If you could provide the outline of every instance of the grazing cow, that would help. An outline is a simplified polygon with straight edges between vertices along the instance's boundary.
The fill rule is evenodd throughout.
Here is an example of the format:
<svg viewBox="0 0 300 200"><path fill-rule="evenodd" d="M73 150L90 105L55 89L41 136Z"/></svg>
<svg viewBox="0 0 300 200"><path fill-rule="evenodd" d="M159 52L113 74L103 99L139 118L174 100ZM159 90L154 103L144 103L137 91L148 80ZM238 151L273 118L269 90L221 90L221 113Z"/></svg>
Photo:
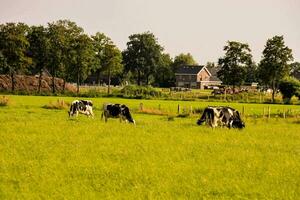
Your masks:
<svg viewBox="0 0 300 200"><path fill-rule="evenodd" d="M105 121L106 123L107 121L107 119L110 118L119 118L121 123L121 121L127 121L130 123L136 124L132 117L128 107L126 105L122 104L114 104L108 103L103 105L103 112L101 116L101 118L102 120L104 115Z"/></svg>
<svg viewBox="0 0 300 200"><path fill-rule="evenodd" d="M93 117L94 115L92 109L92 105L93 107L92 101L88 100L75 100L71 103L70 110L67 112L69 113L69 117L76 115L77 118L78 114L79 113L84 114L88 116L88 117L91 116Z"/></svg>
<svg viewBox="0 0 300 200"><path fill-rule="evenodd" d="M201 117L197 122L198 126L206 122L206 124L214 128L215 127L219 125L221 126L225 126L229 128L237 128L241 129L245 127L244 123L241 119L240 115L238 111L232 108L228 107L214 107L208 106L210 107L205 108L204 112Z"/></svg>

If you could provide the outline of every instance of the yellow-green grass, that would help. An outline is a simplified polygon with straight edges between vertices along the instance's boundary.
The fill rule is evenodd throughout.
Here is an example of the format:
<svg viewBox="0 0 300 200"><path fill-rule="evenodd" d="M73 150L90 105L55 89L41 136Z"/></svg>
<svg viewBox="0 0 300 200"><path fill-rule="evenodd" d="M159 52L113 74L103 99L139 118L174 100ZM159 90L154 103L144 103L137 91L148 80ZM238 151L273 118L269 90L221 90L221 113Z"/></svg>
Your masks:
<svg viewBox="0 0 300 200"><path fill-rule="evenodd" d="M169 108L176 113L178 102L183 106L202 107L211 103L114 99L92 99L96 105L95 118L89 118L81 115L77 118L68 119L67 110L47 109L41 108L50 101L55 102L58 98L70 102L76 98L16 96L8 96L15 103L5 107L0 107L0 199L300 199L300 122L298 118L282 119L277 118L268 119L247 118L245 130L237 130L222 128L213 129L203 126L196 126L196 116L185 118L177 118L173 121L168 121L167 116L147 115L134 112L133 116L137 122L136 126L119 122L119 120L111 119L106 123L100 120L100 105L104 102L125 103L137 110L141 102L148 107L156 107L159 103L162 108ZM254 104L244 104L247 110L253 108L253 112L259 112L264 105ZM240 104L230 104L231 107L243 108ZM286 106L285 109L296 109L300 106ZM279 105L271 105L273 109L284 108Z"/></svg>

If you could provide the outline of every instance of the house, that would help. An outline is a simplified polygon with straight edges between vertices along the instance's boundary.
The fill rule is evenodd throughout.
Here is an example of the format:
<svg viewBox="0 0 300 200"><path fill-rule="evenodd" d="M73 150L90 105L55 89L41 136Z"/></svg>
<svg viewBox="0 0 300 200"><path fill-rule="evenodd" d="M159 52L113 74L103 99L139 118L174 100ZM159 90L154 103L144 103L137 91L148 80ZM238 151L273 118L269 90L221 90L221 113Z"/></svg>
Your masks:
<svg viewBox="0 0 300 200"><path fill-rule="evenodd" d="M175 73L176 81L176 86L178 87L193 88L203 89L208 86L212 86L221 85L222 82L215 76L211 74L211 73L205 66L191 65L187 65L185 66L181 66L177 69Z"/></svg>

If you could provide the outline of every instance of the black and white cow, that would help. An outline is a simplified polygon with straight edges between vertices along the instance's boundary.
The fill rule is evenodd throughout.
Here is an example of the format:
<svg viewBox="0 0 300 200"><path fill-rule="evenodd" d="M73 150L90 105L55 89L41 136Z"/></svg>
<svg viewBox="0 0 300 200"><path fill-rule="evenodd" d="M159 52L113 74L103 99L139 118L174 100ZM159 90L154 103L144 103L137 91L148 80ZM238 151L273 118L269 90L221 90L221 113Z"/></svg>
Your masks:
<svg viewBox="0 0 300 200"><path fill-rule="evenodd" d="M219 106L221 107L216 107L208 106L210 107L205 108L204 112L201 117L197 122L198 125L200 125L204 123L204 122L208 125L212 127L221 126L225 126L229 128L237 128L241 129L245 127L245 124L241 119L240 115L238 111L230 107L225 107Z"/></svg>
<svg viewBox="0 0 300 200"><path fill-rule="evenodd" d="M101 116L101 119L105 118L105 122L107 122L107 119L110 118L119 118L121 123L122 120L123 121L127 121L130 123L136 124L135 123L135 122L131 115L129 108L126 105L122 104L115 104L107 103L103 105L103 112Z"/></svg>
<svg viewBox="0 0 300 200"><path fill-rule="evenodd" d="M93 104L92 101L88 100L75 100L71 103L70 110L68 112L70 117L75 115L77 117L79 113L87 115L88 117L91 116L93 117L94 116L92 108Z"/></svg>

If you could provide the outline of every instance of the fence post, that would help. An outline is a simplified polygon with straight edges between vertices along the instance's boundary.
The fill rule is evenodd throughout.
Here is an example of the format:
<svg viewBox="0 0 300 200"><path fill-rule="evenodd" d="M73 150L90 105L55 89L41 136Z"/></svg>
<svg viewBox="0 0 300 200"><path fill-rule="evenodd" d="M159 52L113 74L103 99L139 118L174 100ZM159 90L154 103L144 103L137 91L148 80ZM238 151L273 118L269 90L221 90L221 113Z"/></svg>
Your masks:
<svg viewBox="0 0 300 200"><path fill-rule="evenodd" d="M158 110L161 110L161 105L159 104L158 106Z"/></svg>
<svg viewBox="0 0 300 200"><path fill-rule="evenodd" d="M269 105L268 108L268 117L270 120L271 109Z"/></svg>
<svg viewBox="0 0 300 200"><path fill-rule="evenodd" d="M193 109L191 105L190 108L190 113L193 113Z"/></svg>
<svg viewBox="0 0 300 200"><path fill-rule="evenodd" d="M286 117L285 107L284 109L283 107L283 116L284 120Z"/></svg>
<svg viewBox="0 0 300 200"><path fill-rule="evenodd" d="M180 105L178 104L177 110L177 114L181 113L180 112Z"/></svg>
<svg viewBox="0 0 300 200"><path fill-rule="evenodd" d="M265 118L265 107L263 107L263 118Z"/></svg>
<svg viewBox="0 0 300 200"><path fill-rule="evenodd" d="M143 111L143 103L140 103L140 111Z"/></svg>

